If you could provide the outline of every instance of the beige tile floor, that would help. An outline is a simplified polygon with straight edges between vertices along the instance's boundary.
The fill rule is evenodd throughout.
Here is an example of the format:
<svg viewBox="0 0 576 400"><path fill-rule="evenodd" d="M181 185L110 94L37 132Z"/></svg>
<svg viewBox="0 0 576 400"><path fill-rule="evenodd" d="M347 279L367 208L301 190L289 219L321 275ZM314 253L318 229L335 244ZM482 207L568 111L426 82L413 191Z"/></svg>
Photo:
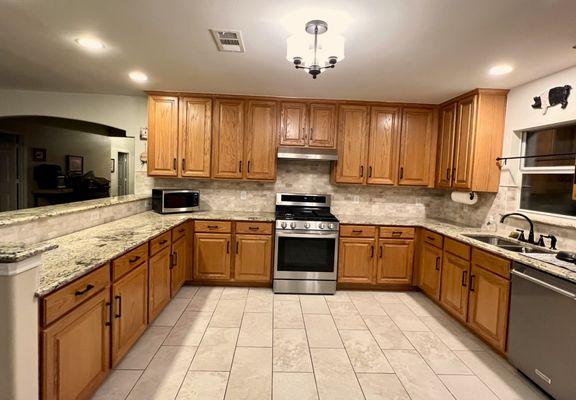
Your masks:
<svg viewBox="0 0 576 400"><path fill-rule="evenodd" d="M119 400L129 399L186 400L258 399L333 400L375 399L416 400L455 399L460 400L526 400L547 398L506 362L419 292L366 292L340 291L333 296L274 295L270 289L202 287L185 286L176 296L95 394L94 399Z"/></svg>

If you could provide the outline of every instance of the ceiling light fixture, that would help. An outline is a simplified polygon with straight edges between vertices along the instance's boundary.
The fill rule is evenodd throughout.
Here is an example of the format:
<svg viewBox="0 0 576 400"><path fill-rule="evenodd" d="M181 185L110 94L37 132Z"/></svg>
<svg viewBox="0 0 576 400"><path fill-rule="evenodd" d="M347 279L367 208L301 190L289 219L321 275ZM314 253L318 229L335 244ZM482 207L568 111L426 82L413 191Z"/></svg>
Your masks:
<svg viewBox="0 0 576 400"><path fill-rule="evenodd" d="M97 39L93 38L85 37L81 37L76 39L75 38L76 43L82 47L93 50L98 50L103 49L105 48L105 44L101 41Z"/></svg>
<svg viewBox="0 0 576 400"><path fill-rule="evenodd" d="M492 75L504 75L509 73L513 71L514 68L510 65L497 65L490 68L489 73Z"/></svg>
<svg viewBox="0 0 576 400"><path fill-rule="evenodd" d="M328 28L327 23L321 20L311 20L305 26L305 33L292 36L287 39L287 60L293 63L296 69L305 69L314 79L326 69L335 67L336 63L344 59L344 38L339 35L333 35L327 34ZM319 42L319 35L323 36Z"/></svg>
<svg viewBox="0 0 576 400"><path fill-rule="evenodd" d="M130 79L136 82L141 83L148 81L148 76L144 73L140 71L133 71L129 73L129 75Z"/></svg>

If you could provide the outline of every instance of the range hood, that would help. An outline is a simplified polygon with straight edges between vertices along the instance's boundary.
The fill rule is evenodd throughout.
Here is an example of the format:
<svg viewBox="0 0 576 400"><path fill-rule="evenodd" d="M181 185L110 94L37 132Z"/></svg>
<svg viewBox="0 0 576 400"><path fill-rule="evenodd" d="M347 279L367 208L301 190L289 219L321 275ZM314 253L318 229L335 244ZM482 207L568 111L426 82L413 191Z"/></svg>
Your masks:
<svg viewBox="0 0 576 400"><path fill-rule="evenodd" d="M279 147L277 157L280 159L291 159L306 160L329 161L333 161L338 159L338 155L336 150L334 149L310 148L306 147Z"/></svg>

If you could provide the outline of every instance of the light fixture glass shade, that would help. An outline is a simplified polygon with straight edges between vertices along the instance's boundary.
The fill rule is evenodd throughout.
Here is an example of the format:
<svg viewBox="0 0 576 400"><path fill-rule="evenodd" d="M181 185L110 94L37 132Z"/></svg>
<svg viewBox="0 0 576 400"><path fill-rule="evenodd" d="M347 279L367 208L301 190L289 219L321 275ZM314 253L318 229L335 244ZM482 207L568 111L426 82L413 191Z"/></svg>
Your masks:
<svg viewBox="0 0 576 400"><path fill-rule="evenodd" d="M308 66L312 64L314 60L314 36L307 33L292 35L287 40L287 55L286 57L289 62L293 62L295 57L301 57L303 66ZM318 36L318 43L317 58L320 66L328 65L328 57L337 57L338 62L342 61L345 57L344 50L344 39L342 35L326 33Z"/></svg>
<svg viewBox="0 0 576 400"><path fill-rule="evenodd" d="M342 61L345 57L344 48L344 37L340 35L335 34L331 34L327 32L325 35L319 36L318 61L322 63L324 61L327 65L329 57L336 57L338 62Z"/></svg>

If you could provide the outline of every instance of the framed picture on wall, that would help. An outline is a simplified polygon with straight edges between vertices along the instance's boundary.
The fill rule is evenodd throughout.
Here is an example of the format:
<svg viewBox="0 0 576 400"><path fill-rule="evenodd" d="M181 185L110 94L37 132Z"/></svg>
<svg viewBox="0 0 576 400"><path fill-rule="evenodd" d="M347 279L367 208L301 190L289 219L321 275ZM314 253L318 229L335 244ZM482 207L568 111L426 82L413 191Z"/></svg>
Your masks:
<svg viewBox="0 0 576 400"><path fill-rule="evenodd" d="M83 156L66 155L66 171L68 174L77 175L83 175Z"/></svg>
<svg viewBox="0 0 576 400"><path fill-rule="evenodd" d="M37 162L46 162L46 149L42 148L32 148L32 161Z"/></svg>
<svg viewBox="0 0 576 400"><path fill-rule="evenodd" d="M115 159L111 159L111 171L109 172L114 173L115 171Z"/></svg>

